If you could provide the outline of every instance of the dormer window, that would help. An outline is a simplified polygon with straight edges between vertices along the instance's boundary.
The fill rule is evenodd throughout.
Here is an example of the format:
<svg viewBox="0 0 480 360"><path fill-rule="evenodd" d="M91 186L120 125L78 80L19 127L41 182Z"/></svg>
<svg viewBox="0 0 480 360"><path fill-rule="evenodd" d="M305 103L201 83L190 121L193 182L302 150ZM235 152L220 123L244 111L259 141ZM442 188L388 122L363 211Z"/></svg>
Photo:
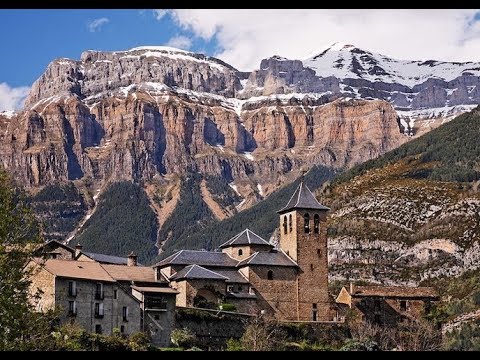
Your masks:
<svg viewBox="0 0 480 360"><path fill-rule="evenodd" d="M242 256L243 254L243 250L242 249L238 249L238 256Z"/></svg>

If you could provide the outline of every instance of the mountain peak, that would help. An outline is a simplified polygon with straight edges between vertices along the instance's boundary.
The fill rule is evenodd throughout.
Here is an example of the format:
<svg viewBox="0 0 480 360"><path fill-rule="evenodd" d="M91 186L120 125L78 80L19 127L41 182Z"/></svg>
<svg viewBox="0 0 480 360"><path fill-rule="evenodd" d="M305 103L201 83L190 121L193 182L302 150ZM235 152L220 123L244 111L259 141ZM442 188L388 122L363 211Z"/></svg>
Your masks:
<svg viewBox="0 0 480 360"><path fill-rule="evenodd" d="M347 44L346 42L336 42L329 46L327 50L338 51L354 48L355 48L355 46L351 44Z"/></svg>

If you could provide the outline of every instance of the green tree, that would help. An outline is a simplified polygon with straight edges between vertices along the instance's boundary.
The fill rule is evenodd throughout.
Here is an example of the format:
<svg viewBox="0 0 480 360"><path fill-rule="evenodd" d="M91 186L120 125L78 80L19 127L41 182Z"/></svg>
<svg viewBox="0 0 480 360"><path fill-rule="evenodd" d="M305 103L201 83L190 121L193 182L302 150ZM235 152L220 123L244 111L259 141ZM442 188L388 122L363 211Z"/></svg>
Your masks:
<svg viewBox="0 0 480 360"><path fill-rule="evenodd" d="M32 253L36 246L42 242L39 225L27 204L27 200L23 191L14 184L5 171L0 168L0 350L9 350L24 349L29 346L30 342L38 340L37 334L44 332L44 324L40 325L42 319L33 311L33 307L29 301L29 286L30 282L24 268L32 257Z"/></svg>

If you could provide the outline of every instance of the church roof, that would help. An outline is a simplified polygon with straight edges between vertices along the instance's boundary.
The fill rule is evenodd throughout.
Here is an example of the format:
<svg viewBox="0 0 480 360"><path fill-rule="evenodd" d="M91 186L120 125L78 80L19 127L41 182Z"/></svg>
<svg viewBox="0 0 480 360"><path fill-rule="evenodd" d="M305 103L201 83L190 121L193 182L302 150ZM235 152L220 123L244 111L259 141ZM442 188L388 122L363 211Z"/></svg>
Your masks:
<svg viewBox="0 0 480 360"><path fill-rule="evenodd" d="M274 250L269 252L256 252L249 257L239 262L237 266L239 267L255 265L278 266L293 266L297 267L298 265L288 256L281 250L279 251Z"/></svg>
<svg viewBox="0 0 480 360"><path fill-rule="evenodd" d="M228 256L226 253L209 251L189 250L181 250L162 260L155 265L155 267L164 267L172 265L190 265L195 264L203 266L214 267L236 267L237 261Z"/></svg>
<svg viewBox="0 0 480 360"><path fill-rule="evenodd" d="M225 281L229 279L228 278L213 271L205 268L201 266L195 264L187 266L181 270L170 277L169 280L176 280L176 281L184 279L202 279L217 280L221 280Z"/></svg>
<svg viewBox="0 0 480 360"><path fill-rule="evenodd" d="M290 211L294 209L304 209L325 210L329 210L331 209L319 203L313 194L307 186L302 180L300 184L288 202L286 206L278 211L279 214L284 213Z"/></svg>
<svg viewBox="0 0 480 360"><path fill-rule="evenodd" d="M226 242L219 246L223 248L231 246L242 245L260 245L269 246L273 248L273 245L272 245L255 233L247 228L247 229L236 235Z"/></svg>

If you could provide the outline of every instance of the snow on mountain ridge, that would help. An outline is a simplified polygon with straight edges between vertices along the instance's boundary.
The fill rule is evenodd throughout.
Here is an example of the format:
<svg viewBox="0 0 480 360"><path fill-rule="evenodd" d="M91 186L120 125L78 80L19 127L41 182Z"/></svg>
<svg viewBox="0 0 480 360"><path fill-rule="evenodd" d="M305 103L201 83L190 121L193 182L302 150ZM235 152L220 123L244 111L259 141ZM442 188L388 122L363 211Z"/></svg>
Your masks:
<svg viewBox="0 0 480 360"><path fill-rule="evenodd" d="M309 67L315 70L316 74L321 77L334 76L340 79L350 78L367 80L373 82L396 83L412 87L425 81L431 78L435 78L447 81L451 81L466 72L480 77L480 63L474 63L470 62L460 63L431 60L425 61L399 60L377 53L373 53L345 43L336 43L321 52L307 59L303 60L304 65Z"/></svg>

